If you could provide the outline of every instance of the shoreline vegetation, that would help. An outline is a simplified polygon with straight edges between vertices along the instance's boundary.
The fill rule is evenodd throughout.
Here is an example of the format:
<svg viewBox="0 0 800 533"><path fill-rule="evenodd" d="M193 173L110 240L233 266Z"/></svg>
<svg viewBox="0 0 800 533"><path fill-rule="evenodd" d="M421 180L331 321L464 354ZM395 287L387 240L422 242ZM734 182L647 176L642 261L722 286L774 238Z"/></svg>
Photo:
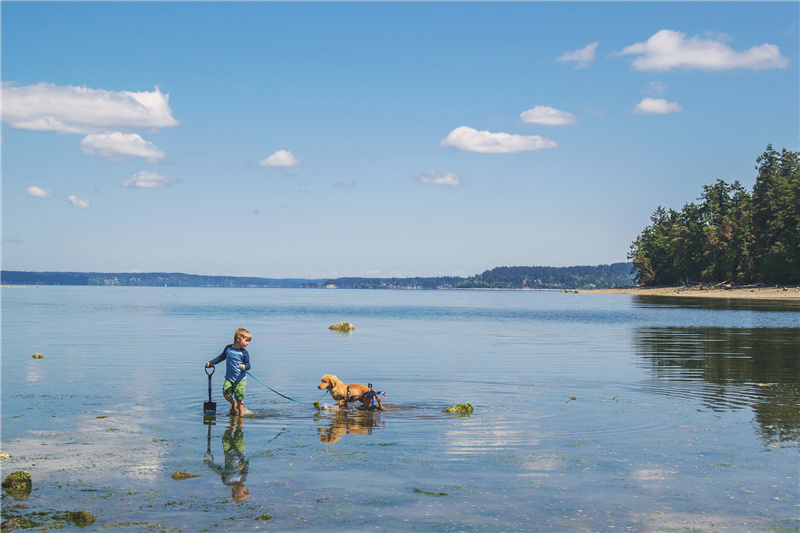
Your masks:
<svg viewBox="0 0 800 533"><path fill-rule="evenodd" d="M118 286L266 288L346 289L393 289L416 290L458 289L564 289L607 288L633 285L632 264L623 262L607 265L558 267L497 267L471 277L441 276L435 277L382 278L345 277L324 279L282 279L228 276L211 276L180 273L162 273L32 272L3 270L0 274L0 284L5 286L16 285Z"/></svg>
<svg viewBox="0 0 800 533"><path fill-rule="evenodd" d="M633 262L634 280L637 285L656 286L733 283L740 285L755 284L767 286L800 284L800 153L784 149L779 153L769 144L766 150L756 161L758 173L752 191L748 191L736 180L731 185L720 179L713 185L705 185L698 203L686 203L681 210L657 208L651 217L651 222L632 243L628 258Z"/></svg>

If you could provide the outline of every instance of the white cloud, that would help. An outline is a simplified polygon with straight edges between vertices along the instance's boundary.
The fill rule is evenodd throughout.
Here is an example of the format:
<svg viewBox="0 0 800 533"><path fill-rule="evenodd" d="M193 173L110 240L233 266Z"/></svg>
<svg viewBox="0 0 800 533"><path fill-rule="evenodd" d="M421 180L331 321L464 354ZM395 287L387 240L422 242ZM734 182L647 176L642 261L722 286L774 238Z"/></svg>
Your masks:
<svg viewBox="0 0 800 533"><path fill-rule="evenodd" d="M598 42L594 42L579 50L572 52L568 52L557 58L558 61L572 61L576 62L575 68L578 69L584 68L594 61L597 48L599 44Z"/></svg>
<svg viewBox="0 0 800 533"><path fill-rule="evenodd" d="M551 140L537 135L531 136L526 136L504 133L494 133L487 131L479 131L466 126L461 126L451 131L446 138L441 141L440 145L444 147L453 147L461 150L484 153L512 153L553 148L558 147L557 143Z"/></svg>
<svg viewBox="0 0 800 533"><path fill-rule="evenodd" d="M520 116L521 120L525 123L537 124L546 126L567 125L576 123L578 120L575 116L568 112L561 111L548 106L535 106L534 108L523 112Z"/></svg>
<svg viewBox="0 0 800 533"><path fill-rule="evenodd" d="M108 91L83 87L62 86L46 83L17 87L4 82L2 86L3 109L2 118L11 128L64 133L91 133L123 128L156 128L177 126L180 122L173 118L169 103L169 94L161 93L157 86L153 92Z"/></svg>
<svg viewBox="0 0 800 533"><path fill-rule="evenodd" d="M259 162L259 165L267 167L290 167L299 165L303 160L294 156L291 151L284 150L280 150Z"/></svg>
<svg viewBox="0 0 800 533"><path fill-rule="evenodd" d="M682 111L682 107L678 104L674 102L669 102L664 99L659 99L647 97L637 104L634 109L633 112L637 114L667 114Z"/></svg>
<svg viewBox="0 0 800 533"><path fill-rule="evenodd" d="M437 171L430 171L420 176L419 178L422 183L448 186L452 188L455 188L459 186L461 182L461 178L455 173L448 173L444 174Z"/></svg>
<svg viewBox="0 0 800 533"><path fill-rule="evenodd" d="M638 55L632 65L634 69L641 71L666 71L677 68L688 70L694 69L712 71L716 70L745 69L755 70L777 68L785 68L788 64L788 59L781 55L778 46L766 43L741 52L735 51L721 41L728 40L728 36L718 36L718 40L698 37L687 38L684 33L664 29L651 36L647 41L630 45L617 54L618 56L627 55Z"/></svg>
<svg viewBox="0 0 800 533"><path fill-rule="evenodd" d="M82 151L86 154L94 154L111 160L118 161L133 157L140 157L150 162L154 162L158 159L163 159L167 155L152 143L144 140L139 134L126 134L119 132L95 134L87 135L80 143Z"/></svg>
<svg viewBox="0 0 800 533"><path fill-rule="evenodd" d="M90 206L90 200L86 199L82 199L74 195L70 195L67 199L69 203L78 208L84 209L88 209Z"/></svg>
<svg viewBox="0 0 800 533"><path fill-rule="evenodd" d="M55 195L48 189L44 189L37 186L29 186L25 192L26 195L39 198L51 198Z"/></svg>
<svg viewBox="0 0 800 533"><path fill-rule="evenodd" d="M130 179L123 181L122 185L123 187L144 188L164 188L170 185L173 180L153 172L147 171L139 171Z"/></svg>

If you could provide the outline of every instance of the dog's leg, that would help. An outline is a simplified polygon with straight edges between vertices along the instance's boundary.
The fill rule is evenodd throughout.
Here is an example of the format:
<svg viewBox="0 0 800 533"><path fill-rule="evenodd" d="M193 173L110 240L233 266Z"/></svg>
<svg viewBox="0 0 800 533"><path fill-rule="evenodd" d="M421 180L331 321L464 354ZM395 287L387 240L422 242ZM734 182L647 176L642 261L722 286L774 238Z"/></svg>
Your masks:
<svg viewBox="0 0 800 533"><path fill-rule="evenodd" d="M386 408L383 408L379 395L376 395L376 397L378 405L379 410L384 411L386 411Z"/></svg>

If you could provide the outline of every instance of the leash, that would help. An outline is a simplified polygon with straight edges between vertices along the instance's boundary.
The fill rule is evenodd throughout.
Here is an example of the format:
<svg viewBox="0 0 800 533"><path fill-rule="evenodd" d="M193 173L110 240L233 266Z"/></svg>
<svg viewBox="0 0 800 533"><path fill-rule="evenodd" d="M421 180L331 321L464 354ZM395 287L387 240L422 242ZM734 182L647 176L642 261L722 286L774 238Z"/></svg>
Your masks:
<svg viewBox="0 0 800 533"><path fill-rule="evenodd" d="M298 403L304 403L287 396L273 389L264 383L254 376L248 371L244 371L247 375L270 390L276 394L289 400ZM324 395L326 391L322 394Z"/></svg>

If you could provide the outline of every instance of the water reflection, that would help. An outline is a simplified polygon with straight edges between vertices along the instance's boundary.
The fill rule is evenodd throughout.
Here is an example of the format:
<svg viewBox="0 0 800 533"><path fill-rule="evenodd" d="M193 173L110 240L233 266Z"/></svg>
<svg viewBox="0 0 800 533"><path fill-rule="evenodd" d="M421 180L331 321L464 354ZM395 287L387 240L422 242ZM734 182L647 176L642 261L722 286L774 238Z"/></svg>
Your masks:
<svg viewBox="0 0 800 533"><path fill-rule="evenodd" d="M754 311L785 312L800 311L800 299L761 299L727 298L683 297L645 296L634 295L633 300L634 307L645 308L658 308L697 309L721 311Z"/></svg>
<svg viewBox="0 0 800 533"><path fill-rule="evenodd" d="M753 410L761 435L770 441L797 441L800 435L800 336L796 328L652 327L635 329L634 346L642 364L653 379L644 386L659 394L697 398L705 407L719 411L749 408Z"/></svg>
<svg viewBox="0 0 800 533"><path fill-rule="evenodd" d="M238 503L246 501L249 497L249 492L245 484L249 468L249 461L246 457L242 417L232 417L230 424L226 429L222 437L222 445L224 457L223 465L217 464L211 452L211 423L208 424L208 446L204 462L207 467L220 475L223 485L230 486L232 499Z"/></svg>
<svg viewBox="0 0 800 533"><path fill-rule="evenodd" d="M380 416L379 412L352 410L337 410L329 420L328 426L319 426L318 431L320 441L324 443L334 443L341 439L343 435L370 435L373 428L381 425Z"/></svg>

